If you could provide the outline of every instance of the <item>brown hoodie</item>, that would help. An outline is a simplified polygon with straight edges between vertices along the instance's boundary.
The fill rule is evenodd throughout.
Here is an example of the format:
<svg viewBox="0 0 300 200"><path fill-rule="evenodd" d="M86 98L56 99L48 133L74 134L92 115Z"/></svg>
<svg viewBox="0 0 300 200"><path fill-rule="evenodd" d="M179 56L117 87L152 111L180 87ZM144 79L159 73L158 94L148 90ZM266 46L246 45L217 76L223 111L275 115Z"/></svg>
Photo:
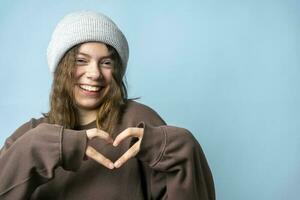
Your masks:
<svg viewBox="0 0 300 200"><path fill-rule="evenodd" d="M190 200L215 200L215 195L213 178L204 154L198 142L189 131L183 128L166 125L157 113L150 108L134 101L129 101L126 109L122 117L121 124L117 127L116 134L129 127L144 127L144 132L140 152L118 169L107 169L91 159L85 159L85 151L88 141L84 130L97 127L95 122L82 126L77 130L66 129L61 126L47 123L47 118L32 119L16 130L6 141L0 152L0 200L6 200L37 199L42 200L53 199L70 200L111 200L116 199L120 200L165 199L175 200L179 199ZM127 139L116 148L100 139L92 139L89 144L114 162L132 145L132 139Z"/></svg>

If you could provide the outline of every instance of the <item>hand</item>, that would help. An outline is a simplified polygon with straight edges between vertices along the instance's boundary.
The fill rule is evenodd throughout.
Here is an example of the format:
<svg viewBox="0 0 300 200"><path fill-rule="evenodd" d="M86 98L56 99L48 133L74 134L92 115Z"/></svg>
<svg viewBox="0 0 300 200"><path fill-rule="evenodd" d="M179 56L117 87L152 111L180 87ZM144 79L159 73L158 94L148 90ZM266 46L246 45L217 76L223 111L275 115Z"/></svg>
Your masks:
<svg viewBox="0 0 300 200"><path fill-rule="evenodd" d="M90 129L86 131L87 136L89 140L90 140L96 137L103 139L109 143L113 144L114 147L118 146L121 142L127 138L131 137L135 137L139 139L114 163L109 159L107 158L92 147L88 145L86 151L86 155L91 158L93 159L102 165L110 169L118 168L120 167L131 158L135 156L140 151L140 147L144 132L144 128L139 128L131 127L126 129L117 136L113 142L113 140L109 135L107 132L100 130L96 128Z"/></svg>
<svg viewBox="0 0 300 200"><path fill-rule="evenodd" d="M140 147L144 132L144 128L139 128L131 127L126 129L118 135L115 139L113 143L113 146L118 146L121 142L127 138L131 137L135 137L138 138L138 141L131 146L114 164L114 167L117 168L121 167L121 166L131 158L135 156L140 151Z"/></svg>
<svg viewBox="0 0 300 200"><path fill-rule="evenodd" d="M87 156L93 159L102 165L110 169L114 169L114 165L112 161L104 156L95 149L92 147L88 145L85 153ZM109 143L113 143L113 139L111 138L107 132L95 128L87 130L86 129L86 134L89 140L90 140L96 137L103 139Z"/></svg>

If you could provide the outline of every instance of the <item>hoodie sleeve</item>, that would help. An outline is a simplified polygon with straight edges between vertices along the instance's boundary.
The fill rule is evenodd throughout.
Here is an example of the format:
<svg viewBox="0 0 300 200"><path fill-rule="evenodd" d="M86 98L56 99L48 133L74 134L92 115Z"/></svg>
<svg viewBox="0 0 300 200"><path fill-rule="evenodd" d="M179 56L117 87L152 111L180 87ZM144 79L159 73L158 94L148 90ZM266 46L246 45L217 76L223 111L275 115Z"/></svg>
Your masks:
<svg viewBox="0 0 300 200"><path fill-rule="evenodd" d="M142 121L136 126L139 127L144 128L144 135L141 143L141 147L139 152L137 158L148 165L154 172L152 175L152 181L159 181L152 184L152 198L157 199L169 199L176 200L182 199L205 200L215 200L215 195L213 178L205 156L198 142L189 131L183 128L165 125L159 126L153 126Z"/></svg>
<svg viewBox="0 0 300 200"><path fill-rule="evenodd" d="M59 166L63 167L65 170L76 171L80 166L84 156L87 142L85 131L76 131L62 128L62 126L45 123L41 123L35 127L31 127L29 122L19 128L11 137L7 139L5 144L0 153L0 199L16 199L14 200L28 199L36 188L40 185L54 178L54 170Z"/></svg>

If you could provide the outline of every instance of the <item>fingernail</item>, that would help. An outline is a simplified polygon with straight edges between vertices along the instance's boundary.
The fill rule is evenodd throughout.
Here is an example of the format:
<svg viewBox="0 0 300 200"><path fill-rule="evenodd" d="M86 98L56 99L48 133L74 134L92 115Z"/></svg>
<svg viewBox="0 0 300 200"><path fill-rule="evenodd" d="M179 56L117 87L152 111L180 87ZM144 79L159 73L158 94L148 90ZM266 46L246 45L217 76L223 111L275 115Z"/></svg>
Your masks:
<svg viewBox="0 0 300 200"><path fill-rule="evenodd" d="M119 168L121 163L118 161L114 163L114 166L117 168Z"/></svg>
<svg viewBox="0 0 300 200"><path fill-rule="evenodd" d="M109 166L110 169L113 169L114 168L114 164L110 163Z"/></svg>

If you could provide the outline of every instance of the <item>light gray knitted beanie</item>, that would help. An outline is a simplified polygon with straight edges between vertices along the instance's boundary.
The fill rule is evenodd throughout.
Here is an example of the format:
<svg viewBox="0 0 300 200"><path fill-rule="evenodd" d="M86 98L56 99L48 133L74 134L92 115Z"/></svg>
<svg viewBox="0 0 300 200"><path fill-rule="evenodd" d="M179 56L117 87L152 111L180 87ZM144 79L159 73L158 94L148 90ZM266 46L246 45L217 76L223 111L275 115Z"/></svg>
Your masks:
<svg viewBox="0 0 300 200"><path fill-rule="evenodd" d="M129 54L129 50L128 43L125 37L121 31L117 26L111 19L104 15L94 11L84 10L71 13L65 16L57 25L52 35L47 51L47 55L48 65L50 69L51 74L55 72L56 67L66 52L72 47L83 42L96 41L105 43L115 48L121 58L123 67L125 72L127 65Z"/></svg>

